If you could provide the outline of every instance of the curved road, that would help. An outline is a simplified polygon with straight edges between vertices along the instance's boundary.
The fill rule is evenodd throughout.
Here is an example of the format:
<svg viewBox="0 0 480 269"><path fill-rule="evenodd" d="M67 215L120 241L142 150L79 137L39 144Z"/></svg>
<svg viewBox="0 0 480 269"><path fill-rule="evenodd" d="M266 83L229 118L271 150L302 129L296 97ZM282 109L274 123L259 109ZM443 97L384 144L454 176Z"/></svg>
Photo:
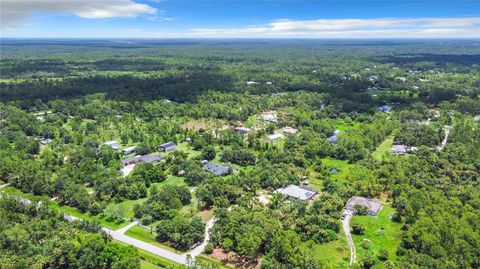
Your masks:
<svg viewBox="0 0 480 269"><path fill-rule="evenodd" d="M349 245L350 251L350 265L352 265L356 260L356 251L354 243L351 235L350 228L350 222L353 214L352 213L352 212L346 210L344 213L345 214L345 218L342 220L343 228L344 231Z"/></svg>

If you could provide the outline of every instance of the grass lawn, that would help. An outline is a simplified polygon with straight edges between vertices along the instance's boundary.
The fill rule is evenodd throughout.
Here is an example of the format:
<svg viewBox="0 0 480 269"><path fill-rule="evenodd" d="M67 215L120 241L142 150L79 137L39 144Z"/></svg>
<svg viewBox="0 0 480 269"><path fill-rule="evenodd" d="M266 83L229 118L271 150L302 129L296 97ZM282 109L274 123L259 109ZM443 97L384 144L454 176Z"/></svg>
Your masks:
<svg viewBox="0 0 480 269"><path fill-rule="evenodd" d="M376 149L372 154L372 156L375 160L380 161L381 161L386 153L391 151L391 150L393 143L393 139L394 138L390 137L386 139L376 148Z"/></svg>
<svg viewBox="0 0 480 269"><path fill-rule="evenodd" d="M140 258L144 263L147 263L145 265L141 264L142 268L157 268L186 269L186 267L173 261L167 259L156 255L152 253L137 248ZM128 245L124 243L119 241L114 241L122 245ZM149 267L142 267L144 266L151 266Z"/></svg>
<svg viewBox="0 0 480 269"><path fill-rule="evenodd" d="M134 226L125 232L125 236L126 235L144 242L149 243L158 247L166 249L180 254L185 253L180 251L179 251L165 244L163 244L155 240L155 232L151 233L148 229L143 228L139 226Z"/></svg>
<svg viewBox="0 0 480 269"><path fill-rule="evenodd" d="M374 257L378 257L379 251L381 249L387 250L389 254L389 260L396 260L396 251L400 243L402 233L401 228L402 224L390 220L390 216L395 213L395 209L388 205L383 205L382 209L376 217L368 216L353 216L351 224L356 223L361 223L365 228L365 233L362 235L358 235L352 234L353 239L357 250L357 261L361 261L362 257L366 255L368 252L372 253ZM371 241L369 249L362 248L362 242L365 238Z"/></svg>
<svg viewBox="0 0 480 269"><path fill-rule="evenodd" d="M348 161L329 158L324 158L323 160L322 158L322 163L330 170L334 168L338 170L339 172L340 173L330 175L330 178L337 182L341 184L345 184L345 179L349 174L351 169L358 165L354 164L349 164Z"/></svg>
<svg viewBox="0 0 480 269"><path fill-rule="evenodd" d="M228 269L235 268L233 265L227 264L226 264L221 261L205 255L204 254L200 254L202 255L197 256L196 260L202 263L215 265L218 268L224 269Z"/></svg>
<svg viewBox="0 0 480 269"><path fill-rule="evenodd" d="M124 220L113 222L115 221L110 221L106 215L104 215L100 214L96 216L92 216L88 213L83 213L78 210L78 209L68 206L63 205L59 205L55 203L52 203L50 207L59 212L63 213L79 218L89 221L93 221L96 220L100 221L100 222L102 226L113 230L117 230L129 224L128 223L128 222Z"/></svg>
<svg viewBox="0 0 480 269"><path fill-rule="evenodd" d="M143 269L160 269L163 267L158 266L143 260L141 260L140 263L140 268Z"/></svg>
<svg viewBox="0 0 480 269"><path fill-rule="evenodd" d="M334 241L329 242L324 244L314 244L312 248L313 252L316 257L320 257L321 261L327 265L327 268L347 268L349 263L350 255L350 250L343 231L341 231L339 235L339 239Z"/></svg>
<svg viewBox="0 0 480 269"><path fill-rule="evenodd" d="M199 155L202 152L194 150L190 147L189 143L185 142L182 142L177 145L176 150L181 151L187 153L188 157L186 158L190 159L195 157Z"/></svg>
<svg viewBox="0 0 480 269"><path fill-rule="evenodd" d="M154 186L156 186L158 188L160 187L168 184L173 185L186 185L186 184L183 177L180 177L172 175L170 176L168 176L165 181L160 182L152 183L150 187L148 189L148 195L150 195L150 189Z"/></svg>
<svg viewBox="0 0 480 269"><path fill-rule="evenodd" d="M116 212L123 216L125 218L132 218L134 217L134 213L133 209L135 205L140 204L141 204L147 199L145 198L141 198L143 199L133 200L127 200L117 203L111 203L106 207L105 212Z"/></svg>

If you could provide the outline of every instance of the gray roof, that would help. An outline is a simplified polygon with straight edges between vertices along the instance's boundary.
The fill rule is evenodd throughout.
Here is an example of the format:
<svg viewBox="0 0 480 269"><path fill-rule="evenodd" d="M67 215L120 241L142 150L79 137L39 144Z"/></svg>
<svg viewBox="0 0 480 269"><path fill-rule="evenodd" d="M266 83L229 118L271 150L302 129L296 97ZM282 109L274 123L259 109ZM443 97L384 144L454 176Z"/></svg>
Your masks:
<svg viewBox="0 0 480 269"><path fill-rule="evenodd" d="M352 196L348 201L345 208L351 211L355 211L354 206L357 205L361 205L367 207L369 215L376 215L380 209L381 205L380 201L366 198L362 197Z"/></svg>
<svg viewBox="0 0 480 269"><path fill-rule="evenodd" d="M327 139L328 142L332 144L336 144L337 142L337 135L341 133L340 132L339 130L335 130L333 134L329 137Z"/></svg>
<svg viewBox="0 0 480 269"><path fill-rule="evenodd" d="M390 108L392 107L385 105L378 107L378 111L383 112L388 112L392 109Z"/></svg>
<svg viewBox="0 0 480 269"><path fill-rule="evenodd" d="M125 164L134 163L145 162L149 163L158 162L162 160L163 158L162 156L151 154L147 154L145 155L138 155L133 157L122 159L121 161L125 166Z"/></svg>
<svg viewBox="0 0 480 269"><path fill-rule="evenodd" d="M204 168L205 170L219 176L223 175L227 173L229 168L227 165L221 165L217 164L214 162L210 162L206 164L205 163Z"/></svg>
<svg viewBox="0 0 480 269"><path fill-rule="evenodd" d="M165 143L159 146L162 148L167 148L172 147L177 145L173 142L169 142Z"/></svg>
<svg viewBox="0 0 480 269"><path fill-rule="evenodd" d="M303 200L309 200L319 192L316 190L304 187L293 185L286 186L288 187L278 189L276 192L282 193L284 195L298 199Z"/></svg>

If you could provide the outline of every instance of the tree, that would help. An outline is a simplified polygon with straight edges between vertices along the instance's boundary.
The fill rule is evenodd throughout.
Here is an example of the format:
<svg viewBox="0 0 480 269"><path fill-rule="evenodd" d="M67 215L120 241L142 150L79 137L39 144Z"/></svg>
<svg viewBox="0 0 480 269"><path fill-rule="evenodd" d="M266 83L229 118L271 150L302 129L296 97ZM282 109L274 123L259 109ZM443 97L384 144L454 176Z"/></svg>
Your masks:
<svg viewBox="0 0 480 269"><path fill-rule="evenodd" d="M353 223L352 226L352 232L355 234L361 235L364 234L365 230L365 228L362 224L358 223Z"/></svg>

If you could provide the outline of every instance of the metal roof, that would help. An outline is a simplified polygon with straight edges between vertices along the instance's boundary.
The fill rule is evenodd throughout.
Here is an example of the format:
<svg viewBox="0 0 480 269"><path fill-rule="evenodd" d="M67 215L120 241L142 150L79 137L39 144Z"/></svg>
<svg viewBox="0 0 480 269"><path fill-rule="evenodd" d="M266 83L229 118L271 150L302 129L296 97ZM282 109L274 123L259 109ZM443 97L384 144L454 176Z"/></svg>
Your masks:
<svg viewBox="0 0 480 269"><path fill-rule="evenodd" d="M313 189L292 185L286 186L288 187L278 189L277 192L281 193L284 195L298 199L303 200L308 200L310 199L318 193L319 192Z"/></svg>

